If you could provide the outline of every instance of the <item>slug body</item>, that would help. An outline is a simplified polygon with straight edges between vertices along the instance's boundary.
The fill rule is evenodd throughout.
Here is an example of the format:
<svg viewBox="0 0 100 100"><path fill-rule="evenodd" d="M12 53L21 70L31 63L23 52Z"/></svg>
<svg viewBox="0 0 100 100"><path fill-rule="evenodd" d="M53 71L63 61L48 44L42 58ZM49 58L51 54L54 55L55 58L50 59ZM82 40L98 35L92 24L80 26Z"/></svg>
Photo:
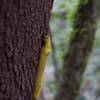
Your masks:
<svg viewBox="0 0 100 100"><path fill-rule="evenodd" d="M35 86L34 97L35 99L39 96L41 89L43 81L44 71L46 63L48 57L50 52L51 52L51 44L50 37L46 37L44 41L44 45L41 52L39 66L38 64L37 74L35 82Z"/></svg>

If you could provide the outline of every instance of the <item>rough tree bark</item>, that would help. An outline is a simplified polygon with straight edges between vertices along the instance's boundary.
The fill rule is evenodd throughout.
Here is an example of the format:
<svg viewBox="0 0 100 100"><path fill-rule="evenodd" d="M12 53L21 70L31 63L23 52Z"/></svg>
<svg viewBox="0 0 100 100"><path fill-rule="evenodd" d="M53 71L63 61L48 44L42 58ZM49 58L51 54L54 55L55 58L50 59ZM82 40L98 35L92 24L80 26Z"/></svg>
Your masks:
<svg viewBox="0 0 100 100"><path fill-rule="evenodd" d="M88 0L85 2L80 0L80 5L78 7L76 14L76 18L74 22L73 30L74 30L70 41L68 53L66 55L64 59L63 72L64 73L62 79L60 88L59 92L56 97L55 100L75 100L75 99L78 94L83 73L86 67L87 61L87 60L92 49L93 42L95 35L94 19L93 6L93 0Z"/></svg>
<svg viewBox="0 0 100 100"><path fill-rule="evenodd" d="M32 100L32 97L34 93L34 86L35 78L37 70L38 62L39 62L39 58L42 46L43 46L43 41L45 37L46 34L49 34L49 28L48 24L50 15L50 11L52 7L52 4L53 0L0 0L0 100Z"/></svg>

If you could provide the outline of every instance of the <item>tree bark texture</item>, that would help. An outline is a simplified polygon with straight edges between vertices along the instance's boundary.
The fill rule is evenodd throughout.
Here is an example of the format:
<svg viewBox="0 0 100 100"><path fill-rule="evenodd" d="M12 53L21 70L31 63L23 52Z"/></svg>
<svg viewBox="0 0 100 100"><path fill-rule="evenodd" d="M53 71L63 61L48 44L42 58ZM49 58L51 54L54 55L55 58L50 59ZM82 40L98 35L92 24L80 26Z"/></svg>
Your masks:
<svg viewBox="0 0 100 100"><path fill-rule="evenodd" d="M84 0L82 1L80 0L80 5L78 7L76 14L76 18L74 22L73 29L73 31L71 39L69 46L69 50L64 59L63 72L64 73L61 82L60 89L55 99L56 100L75 100L75 99L78 94L83 73L86 67L87 62L90 52L91 52L94 39L95 35L94 19L93 0L88 0L88 2L87 3L83 3Z"/></svg>
<svg viewBox="0 0 100 100"><path fill-rule="evenodd" d="M51 8L52 8L52 0L0 0L0 100L32 100L32 97L34 93L34 88L35 78L37 70L38 63L41 50L45 36L49 34L49 26L48 26Z"/></svg>

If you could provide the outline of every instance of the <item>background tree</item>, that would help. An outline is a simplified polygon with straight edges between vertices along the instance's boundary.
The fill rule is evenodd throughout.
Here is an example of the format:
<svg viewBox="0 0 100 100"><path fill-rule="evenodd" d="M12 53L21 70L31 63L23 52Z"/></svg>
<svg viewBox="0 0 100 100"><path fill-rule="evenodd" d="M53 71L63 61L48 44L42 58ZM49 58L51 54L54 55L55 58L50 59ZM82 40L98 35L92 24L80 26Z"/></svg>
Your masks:
<svg viewBox="0 0 100 100"><path fill-rule="evenodd" d="M74 17L73 31L72 36L70 42L68 51L64 59L63 72L63 76L61 82L60 90L59 90L58 94L55 99L58 100L75 100L75 99L78 94L83 73L86 67L87 61L87 60L92 49L94 39L95 35L94 19L94 15L93 0L89 0L83 1L85 0L80 0Z"/></svg>
<svg viewBox="0 0 100 100"><path fill-rule="evenodd" d="M46 35L49 35L49 28L48 24L51 10L53 2L52 0L0 0L0 100L32 100L32 97L34 93L34 85L35 81L36 73L38 69L37 67L39 62L39 58L42 46L43 46L43 42L44 40Z"/></svg>

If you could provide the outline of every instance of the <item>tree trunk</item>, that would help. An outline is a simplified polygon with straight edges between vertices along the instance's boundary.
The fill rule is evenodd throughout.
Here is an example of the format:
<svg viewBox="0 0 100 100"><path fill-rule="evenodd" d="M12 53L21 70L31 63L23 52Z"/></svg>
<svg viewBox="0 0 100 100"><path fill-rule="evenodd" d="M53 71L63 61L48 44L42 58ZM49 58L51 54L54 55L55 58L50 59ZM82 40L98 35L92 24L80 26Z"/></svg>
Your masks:
<svg viewBox="0 0 100 100"><path fill-rule="evenodd" d="M92 48L95 33L94 22L93 4L93 0L87 0L87 2L82 1L80 0L80 5L78 7L76 14L76 18L74 22L73 30L74 30L72 35L68 52L65 57L64 59L63 72L64 73L62 79L60 88L59 92L56 97L55 99L58 100L75 100L75 99L78 94L83 73L86 67L87 61L88 58Z"/></svg>
<svg viewBox="0 0 100 100"><path fill-rule="evenodd" d="M49 35L49 28L48 24L50 15L50 11L52 7L52 0L0 0L0 100L32 100L32 97L34 93L34 88L35 78L37 70L38 62L39 62L39 58L44 39L46 35Z"/></svg>

